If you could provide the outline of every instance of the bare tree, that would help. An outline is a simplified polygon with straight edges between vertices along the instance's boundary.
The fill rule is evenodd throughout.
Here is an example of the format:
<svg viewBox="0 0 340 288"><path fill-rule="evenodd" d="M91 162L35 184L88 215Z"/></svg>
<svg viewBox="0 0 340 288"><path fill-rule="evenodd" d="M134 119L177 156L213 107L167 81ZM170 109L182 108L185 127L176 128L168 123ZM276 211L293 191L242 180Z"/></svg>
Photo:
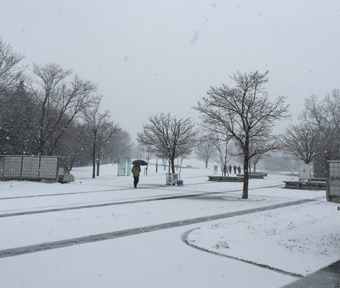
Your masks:
<svg viewBox="0 0 340 288"><path fill-rule="evenodd" d="M229 175L227 164L231 159L232 158L231 147L231 140L230 142L231 137L227 134L224 134L224 137L218 137L214 142L221 165L222 169L222 176L226 176Z"/></svg>
<svg viewBox="0 0 340 288"><path fill-rule="evenodd" d="M143 132L138 133L137 139L140 145L151 149L154 154L168 159L171 165L172 173L175 173L175 158L183 156L190 155L195 146L196 137L197 131L195 131L193 123L190 118L185 118L187 119L173 117L169 114L165 115L163 113L159 115L149 117L149 124L143 125Z"/></svg>
<svg viewBox="0 0 340 288"><path fill-rule="evenodd" d="M146 161L148 165L146 166L144 172L146 176L148 172L148 167L150 159L151 158L153 154L153 150L152 147L148 146L143 145L145 146L139 146L140 151L142 151L144 156L143 156Z"/></svg>
<svg viewBox="0 0 340 288"><path fill-rule="evenodd" d="M235 82L235 87L231 88L224 84L217 88L212 87L207 91L208 96L202 99L194 109L198 110L202 115L205 124L210 126L217 130L227 130L239 146L242 152L243 156L244 181L242 199L248 199L249 172L248 169L249 161L252 157L258 154L263 154L273 149L277 149L278 144L271 133L275 120L281 119L287 116L288 107L285 103L285 97L280 96L272 103L264 87L268 80L267 76L268 72L262 74L257 71L246 74L236 73L230 78ZM263 149L250 153L249 146L251 142L256 143L264 139L273 140L269 146L269 144Z"/></svg>
<svg viewBox="0 0 340 288"><path fill-rule="evenodd" d="M256 155L250 159L250 169L252 164L253 166L253 172L256 172L256 168L259 161L263 156L263 154L258 154ZM250 172L251 174L251 169Z"/></svg>
<svg viewBox="0 0 340 288"><path fill-rule="evenodd" d="M159 157L162 159L163 170L165 171L166 170L167 160L168 159L166 159L162 156ZM169 169L170 171L170 168Z"/></svg>
<svg viewBox="0 0 340 288"><path fill-rule="evenodd" d="M17 66L24 57L12 51L12 48L7 44L0 37L0 95L3 95L4 92L12 88L15 88L19 83L22 76L23 70L21 67Z"/></svg>
<svg viewBox="0 0 340 288"><path fill-rule="evenodd" d="M0 154L15 154L19 155L26 154L30 154L34 153L34 144L31 136L26 129L26 125L29 115L34 114L35 108L37 107L34 102L26 91L23 80L14 90L10 89L4 93L5 97L0 97Z"/></svg>
<svg viewBox="0 0 340 288"><path fill-rule="evenodd" d="M307 164L311 163L314 159L318 152L320 140L320 136L317 130L313 128L308 124L302 123L298 125L291 125L286 131L284 138L284 146L285 150L291 154L296 158L303 161Z"/></svg>
<svg viewBox="0 0 340 288"><path fill-rule="evenodd" d="M96 163L97 165L97 176L99 176L99 172L101 155L101 149L111 141L119 129L120 128L111 121L110 120L109 111L105 111L104 113L99 113L99 103L90 109L85 109L83 112L83 118L86 124L86 131L88 136L89 144L91 145L92 155L92 167L93 165L92 174L92 178L96 178Z"/></svg>
<svg viewBox="0 0 340 288"><path fill-rule="evenodd" d="M80 121L82 119L78 119L72 122L61 138L56 147L55 154L61 156L64 166L71 170L75 166L87 166L92 160L91 153L92 151L89 142L88 131L87 131L84 123Z"/></svg>
<svg viewBox="0 0 340 288"><path fill-rule="evenodd" d="M317 152L314 158L314 172L316 176L322 177L326 177L326 172L327 160L334 159L340 159L340 146L339 142L340 126L340 93L339 89L335 89L324 98L320 100L314 95L306 99L304 112L301 118L319 137Z"/></svg>
<svg viewBox="0 0 340 288"><path fill-rule="evenodd" d="M38 108L28 121L27 128L36 143L36 152L41 155L52 154L58 143L61 137L72 122L82 109L91 102L96 95L96 87L92 82L82 80L76 75L72 81L68 81L68 77L73 73L69 70L65 70L55 64L47 64L43 66L34 65L33 72L38 81L30 83L30 93L34 98L38 106Z"/></svg>
<svg viewBox="0 0 340 288"><path fill-rule="evenodd" d="M196 148L195 151L197 157L205 162L205 167L207 170L208 166L209 160L215 156L216 152L215 137L211 134L207 135L205 135L201 136Z"/></svg>
<svg viewBox="0 0 340 288"><path fill-rule="evenodd" d="M25 122L24 117L17 117L24 113L24 106L18 101L21 97L23 103L27 97L22 97L17 92L23 78L23 69L18 65L23 58L24 57L12 51L12 48L0 38L0 115L0 153L19 154L28 152L27 146L25 142L27 134L24 128Z"/></svg>
<svg viewBox="0 0 340 288"><path fill-rule="evenodd" d="M131 154L133 148L133 144L130 137L129 133L120 128L118 128L112 139L108 141L106 146L105 149L105 154L106 152L108 158L110 158L112 163L113 162L118 161L119 156L126 156Z"/></svg>
<svg viewBox="0 0 340 288"><path fill-rule="evenodd" d="M317 96L313 95L306 99L305 104L305 109L302 118L307 123L316 130L320 131L325 135L334 130L338 133L340 133L340 89L333 89L331 93L327 95L324 99L319 100Z"/></svg>

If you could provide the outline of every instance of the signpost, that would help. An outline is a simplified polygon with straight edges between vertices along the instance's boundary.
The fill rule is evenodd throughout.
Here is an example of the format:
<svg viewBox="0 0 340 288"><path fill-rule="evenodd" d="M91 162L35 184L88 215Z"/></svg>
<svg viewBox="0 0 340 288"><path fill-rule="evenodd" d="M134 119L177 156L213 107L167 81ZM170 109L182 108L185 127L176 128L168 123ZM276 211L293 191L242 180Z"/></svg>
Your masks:
<svg viewBox="0 0 340 288"><path fill-rule="evenodd" d="M131 159L130 157L122 156L120 158L119 156L118 163L117 176L130 176L131 172Z"/></svg>
<svg viewBox="0 0 340 288"><path fill-rule="evenodd" d="M327 185L327 189L326 196L328 201L336 202L340 203L340 160L329 160L328 163L328 172Z"/></svg>
<svg viewBox="0 0 340 288"><path fill-rule="evenodd" d="M301 164L300 162L299 169L299 179L300 181L307 180L307 181L311 179L311 170L309 164L305 164L303 161Z"/></svg>

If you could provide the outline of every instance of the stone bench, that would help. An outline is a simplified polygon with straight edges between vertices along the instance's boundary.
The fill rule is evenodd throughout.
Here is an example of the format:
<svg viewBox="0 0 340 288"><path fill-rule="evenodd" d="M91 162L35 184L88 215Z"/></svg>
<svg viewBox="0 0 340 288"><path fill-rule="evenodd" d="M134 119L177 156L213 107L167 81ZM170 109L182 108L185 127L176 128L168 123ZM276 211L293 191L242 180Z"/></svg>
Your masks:
<svg viewBox="0 0 340 288"><path fill-rule="evenodd" d="M209 180L208 178L209 181L226 182L243 182L244 178L242 177L236 177L220 176L208 176Z"/></svg>
<svg viewBox="0 0 340 288"><path fill-rule="evenodd" d="M326 182L320 181L306 181L308 182L302 181L283 181L285 184L285 188L289 189L293 189L312 190L326 190Z"/></svg>
<svg viewBox="0 0 340 288"><path fill-rule="evenodd" d="M267 176L267 174L257 173L252 173L248 174L249 179L264 179L264 176ZM244 177L244 174L237 174L237 176L242 177Z"/></svg>
<svg viewBox="0 0 340 288"><path fill-rule="evenodd" d="M317 182L326 182L326 178L312 178L311 181L314 182L314 181Z"/></svg>

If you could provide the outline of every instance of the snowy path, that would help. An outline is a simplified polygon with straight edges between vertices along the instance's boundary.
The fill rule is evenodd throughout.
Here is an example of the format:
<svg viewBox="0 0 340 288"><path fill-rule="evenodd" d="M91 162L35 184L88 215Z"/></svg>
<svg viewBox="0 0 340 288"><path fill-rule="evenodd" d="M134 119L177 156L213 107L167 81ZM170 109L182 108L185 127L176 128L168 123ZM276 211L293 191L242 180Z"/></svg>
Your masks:
<svg viewBox="0 0 340 288"><path fill-rule="evenodd" d="M177 221L184 221L201 217L207 217L240 211L291 202L299 199L294 199L281 195L266 197L259 195L254 195L247 201L240 199L240 192L217 192L193 193L189 194L182 192L181 187L169 187L173 193L169 195L169 188L163 196L155 196L161 191L150 189L140 189L136 192L134 189L130 189L131 193L136 193L133 197L129 196L130 192L120 191L111 194L105 193L102 197L100 203L92 204L83 208L80 203L85 200L82 194L73 195L71 199L62 195L53 199L49 198L50 203L61 203L56 209L49 205L48 209L44 208L46 198L42 198L43 203L39 203L37 199L20 199L0 202L5 209L11 208L10 212L0 212L0 215L8 217L0 217L0 225L3 231L0 243L1 250L49 242L88 236L154 225ZM278 188L262 188L258 185L255 189L257 193L272 194ZM313 193L309 199L316 198ZM106 202L112 201L112 197L116 197L114 202ZM89 194L85 194L87 202ZM217 188L221 185L212 184ZM28 210L30 203L33 207ZM77 202L78 206L72 206ZM16 209L20 205L25 206ZM28 202L23 205L24 200Z"/></svg>
<svg viewBox="0 0 340 288"><path fill-rule="evenodd" d="M308 199L306 200L301 200L257 208L222 214L214 215L191 219L185 219L178 221L167 223L163 223L156 225L140 227L132 229L87 236L39 244L28 246L12 248L13 249L0 250L0 258L11 257L25 254L54 249L94 242L107 240L139 234L161 230L177 227L218 220L248 214L282 208L301 204L312 201Z"/></svg>
<svg viewBox="0 0 340 288"><path fill-rule="evenodd" d="M64 287L79 287L83 288L108 287L130 288L135 287L143 288L158 287L167 288L180 287L185 288L190 287L199 288L240 287L267 288L280 287L296 279L292 277L260 268L255 266L235 261L189 248L181 239L181 235L196 226L189 226L170 229L93 243L69 247L37 253L2 259L0 263L0 268L2 279L2 286L11 288L24 287L34 288L41 287L57 288Z"/></svg>
<svg viewBox="0 0 340 288"><path fill-rule="evenodd" d="M82 177L80 169L75 183L68 185L21 182L15 181L0 183L0 226L2 231L0 241L0 276L4 287L110 287L217 287L281 287L292 282L298 278L246 263L200 251L185 244L182 239L192 230L205 232L204 226L225 227L221 223L233 223L235 229L249 225L255 228L259 237L253 239L254 244L264 242L260 236L269 229L276 229L277 221L274 215L279 215L288 221L292 213L299 215L298 219L305 220L304 212L314 207L313 213L320 213L315 207L324 207L322 211L331 207L324 199L324 191L295 191L278 188L283 186L282 181L290 177L274 175L262 180L251 180L250 198L246 201L241 199L241 191L242 183L213 183L207 181L206 171L192 169L183 174L185 185L181 187L164 185L164 175L151 175L142 177L138 190L131 188L132 182L130 177L121 177L104 176L100 179L89 179L87 171ZM251 236L246 226L241 239ZM329 222L323 233L329 233L333 223ZM295 225L311 225L308 221L301 221ZM319 259L314 257L315 267L318 267ZM267 240L277 241L268 233ZM276 255L277 259L283 259L284 253ZM284 244L290 239L278 239ZM322 263L329 261L326 254ZM334 216L329 210L327 217ZM295 206L284 207L288 203ZM273 254L277 250L270 250ZM214 233L209 232L213 238ZM294 262L292 268L294 273Z"/></svg>
<svg viewBox="0 0 340 288"><path fill-rule="evenodd" d="M112 199L105 200L104 202L93 204L76 203L62 204L59 208L54 206L50 208L44 207L40 210L36 209L32 210L22 210L26 208L21 204L13 201L11 204L15 207L21 206L21 211L19 211L15 208L11 211L18 211L14 212L4 213L0 214L0 218L17 216L55 212L70 210L84 209L101 207L117 205L121 205L138 203L154 201L161 201L173 199L187 198L196 197L200 197L202 200L202 196L209 196L217 194L222 194L236 192L240 191L237 189L225 192L205 192L185 194L172 194L166 195L159 197L158 196L142 198L127 200L123 201L107 202ZM27 199L34 198L52 197L63 196L68 196L77 194L98 193L100 191L92 191L88 192L82 192L63 194L42 195L28 196L13 197L9 198L4 198L0 199L1 200L16 200L20 199L22 201L27 202ZM264 189L268 188L279 187L283 185L271 185L269 186L264 186L251 189L249 191L260 189ZM226 198L225 196L221 195L221 198ZM9 206L7 202L6 204L7 208ZM40 203L41 199L36 202ZM81 201L84 201L83 196ZM87 203L94 203L92 201ZM124 190L130 190L129 188ZM2 211L8 211L7 209Z"/></svg>

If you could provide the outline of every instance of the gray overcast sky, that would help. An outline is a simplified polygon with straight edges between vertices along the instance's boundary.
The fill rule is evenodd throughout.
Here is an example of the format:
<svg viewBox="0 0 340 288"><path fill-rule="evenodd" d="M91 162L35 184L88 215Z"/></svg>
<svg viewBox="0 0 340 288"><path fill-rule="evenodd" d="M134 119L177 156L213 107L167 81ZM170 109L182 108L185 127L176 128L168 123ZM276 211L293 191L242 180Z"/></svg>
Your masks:
<svg viewBox="0 0 340 288"><path fill-rule="evenodd" d="M64 68L70 68L82 77L98 84L103 97L102 108L111 110L112 119L128 132L134 141L137 132L142 130L142 124L147 122L148 117L164 111L181 117L197 116L197 112L191 109L206 93L209 87L224 83L231 84L228 77L237 71L244 72L270 70L268 92L273 98L279 95L287 95L294 120L303 108L305 98L313 94L322 97L334 88L340 88L340 0L334 0L271 0L215 0L64 0L1 0L0 35L4 41L12 46L13 50L24 55L26 64L42 64L52 62L59 64Z"/></svg>

